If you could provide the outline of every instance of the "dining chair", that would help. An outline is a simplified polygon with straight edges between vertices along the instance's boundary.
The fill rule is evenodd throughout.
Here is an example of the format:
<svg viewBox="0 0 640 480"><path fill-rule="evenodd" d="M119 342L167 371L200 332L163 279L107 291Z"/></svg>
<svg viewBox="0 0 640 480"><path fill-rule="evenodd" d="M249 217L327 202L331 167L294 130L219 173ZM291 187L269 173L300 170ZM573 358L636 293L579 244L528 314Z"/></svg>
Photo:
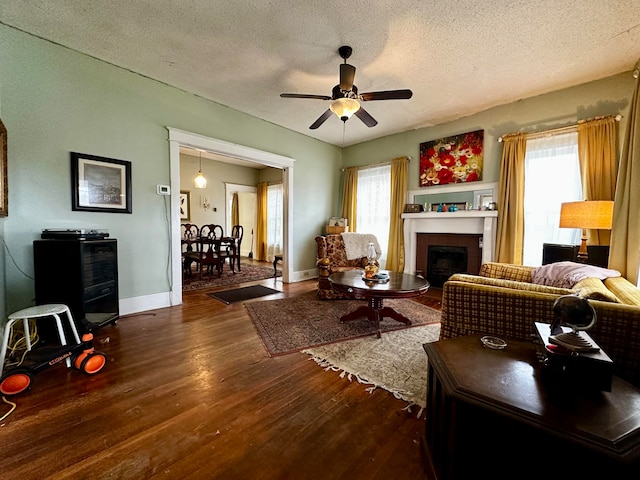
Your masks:
<svg viewBox="0 0 640 480"><path fill-rule="evenodd" d="M213 224L206 224L201 226L198 239L199 249L198 254L194 257L194 261L198 264L200 278L202 278L203 270L205 265L209 274L213 274L213 267L215 266L219 277L221 277L224 258L221 251L221 246L223 234L223 229L221 225Z"/></svg>
<svg viewBox="0 0 640 480"><path fill-rule="evenodd" d="M241 271L240 256L241 248L241 244L243 236L243 225L233 225L230 236L225 238L229 240L225 245L223 254L225 261L228 257L232 271L234 271L234 264L237 265L238 271Z"/></svg>
<svg viewBox="0 0 640 480"><path fill-rule="evenodd" d="M181 248L183 272L188 275L191 275L191 265L194 261L193 257L197 254L199 232L199 228L196 224L185 223L181 225Z"/></svg>

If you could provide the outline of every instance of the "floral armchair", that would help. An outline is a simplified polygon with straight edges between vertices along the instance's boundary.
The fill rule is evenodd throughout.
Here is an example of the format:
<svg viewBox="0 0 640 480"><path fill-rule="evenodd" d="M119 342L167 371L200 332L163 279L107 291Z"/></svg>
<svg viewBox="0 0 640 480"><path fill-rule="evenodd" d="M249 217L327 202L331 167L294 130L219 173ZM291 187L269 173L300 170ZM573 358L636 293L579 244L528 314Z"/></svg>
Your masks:
<svg viewBox="0 0 640 480"><path fill-rule="evenodd" d="M368 262L366 256L353 260L348 260L346 254L344 241L341 234L331 234L323 236L315 236L317 247L317 262L319 282L317 296L322 299L347 299L360 298L354 295L336 291L332 287L328 279L329 275L335 272L359 269L364 269Z"/></svg>

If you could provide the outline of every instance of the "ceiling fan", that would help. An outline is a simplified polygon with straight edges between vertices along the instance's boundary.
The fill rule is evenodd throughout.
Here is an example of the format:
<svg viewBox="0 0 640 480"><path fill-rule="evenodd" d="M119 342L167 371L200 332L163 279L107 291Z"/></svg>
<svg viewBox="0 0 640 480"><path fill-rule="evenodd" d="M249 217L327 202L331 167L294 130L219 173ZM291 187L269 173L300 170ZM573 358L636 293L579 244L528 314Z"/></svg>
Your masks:
<svg viewBox="0 0 640 480"><path fill-rule="evenodd" d="M334 113L345 123L353 114L360 119L366 126L373 127L378 123L359 103L363 101L406 99L412 98L412 91L408 89L382 91L363 93L359 94L354 82L356 68L346 62L352 53L352 48L348 46L341 46L338 50L340 57L344 59L344 63L340 65L340 83L332 88L332 96L322 95L285 93L279 95L284 98L297 98L327 100L332 100L331 106L308 128L316 129L321 125Z"/></svg>

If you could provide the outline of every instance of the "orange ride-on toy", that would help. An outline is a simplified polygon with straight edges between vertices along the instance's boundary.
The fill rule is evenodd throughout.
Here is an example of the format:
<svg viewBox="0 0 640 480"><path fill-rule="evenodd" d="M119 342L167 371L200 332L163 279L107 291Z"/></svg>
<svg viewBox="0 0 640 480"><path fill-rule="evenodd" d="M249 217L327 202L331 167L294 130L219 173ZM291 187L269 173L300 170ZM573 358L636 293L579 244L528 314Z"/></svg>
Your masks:
<svg viewBox="0 0 640 480"><path fill-rule="evenodd" d="M37 357L37 349L29 353L29 357L20 365L4 373L0 379L0 393L7 396L14 395L24 392L31 385L34 375L69 358L73 367L88 375L93 375L99 372L106 363L106 355L93 349L93 333L87 333L82 336L82 340L79 344L62 346L53 351L47 353L45 357L35 361L32 357Z"/></svg>

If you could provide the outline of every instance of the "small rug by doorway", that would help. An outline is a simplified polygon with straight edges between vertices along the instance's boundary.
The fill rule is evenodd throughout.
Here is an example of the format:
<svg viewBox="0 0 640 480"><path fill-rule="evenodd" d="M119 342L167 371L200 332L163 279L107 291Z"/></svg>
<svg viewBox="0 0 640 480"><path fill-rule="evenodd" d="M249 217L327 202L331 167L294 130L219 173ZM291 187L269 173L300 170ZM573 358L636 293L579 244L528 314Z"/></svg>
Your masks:
<svg viewBox="0 0 640 480"><path fill-rule="evenodd" d="M203 274L203 278L199 279L199 273L194 271L191 275L183 275L183 290L192 290L225 286L267 279L274 277L274 271L273 266L268 267L259 265L247 264L241 264L241 271L232 272L227 264L223 267L222 277L218 278L216 272L212 275ZM277 277L281 276L281 270L277 270Z"/></svg>
<svg viewBox="0 0 640 480"><path fill-rule="evenodd" d="M257 301L244 304L256 328L269 355L274 356L295 352L303 349L366 336L374 336L374 326L365 318L344 323L340 323L340 317L367 303L361 300L319 300L314 290L294 297L265 301ZM385 306L390 306L411 320L413 325L409 327L390 318L384 318L380 324L383 338L390 331L404 329L419 325L440 323L440 312L409 299L385 299Z"/></svg>
<svg viewBox="0 0 640 480"><path fill-rule="evenodd" d="M254 285L240 288L210 293L208 295L213 298L221 301L227 304L229 304L269 295L276 293L282 293L281 291L260 285Z"/></svg>
<svg viewBox="0 0 640 480"><path fill-rule="evenodd" d="M422 344L438 341L440 328L440 323L385 333L379 339L375 337L368 337L302 350L327 371L341 372L340 378L355 379L361 383L372 385L366 389L371 393L379 387L391 392L395 397L408 402L407 409L415 405L419 408L416 416L421 416L426 406L427 372L427 357Z"/></svg>

